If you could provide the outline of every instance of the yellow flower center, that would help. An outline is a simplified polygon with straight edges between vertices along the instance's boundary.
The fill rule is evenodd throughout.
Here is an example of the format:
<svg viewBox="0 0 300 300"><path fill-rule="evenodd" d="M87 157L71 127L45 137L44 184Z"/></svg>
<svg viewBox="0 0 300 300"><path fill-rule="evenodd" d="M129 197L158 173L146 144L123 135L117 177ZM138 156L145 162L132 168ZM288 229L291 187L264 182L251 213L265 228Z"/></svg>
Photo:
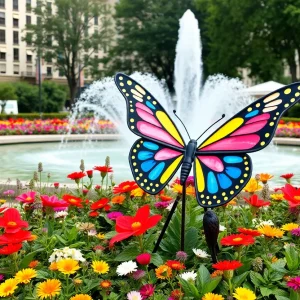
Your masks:
<svg viewBox="0 0 300 300"><path fill-rule="evenodd" d="M77 201L77 200L72 198L73 199L68 200L72 203L76 203Z"/></svg>
<svg viewBox="0 0 300 300"><path fill-rule="evenodd" d="M17 225L17 223L13 221L11 221L7 223L7 225L13 227Z"/></svg>
<svg viewBox="0 0 300 300"><path fill-rule="evenodd" d="M123 187L123 190L125 190L129 188L130 186L131 185L127 185Z"/></svg>
<svg viewBox="0 0 300 300"><path fill-rule="evenodd" d="M31 201L32 199L32 198L28 196L25 200L27 201Z"/></svg>
<svg viewBox="0 0 300 300"><path fill-rule="evenodd" d="M132 222L132 226L131 224L132 229L139 229L141 227L141 223L139 222L134 222L133 224Z"/></svg>
<svg viewBox="0 0 300 300"><path fill-rule="evenodd" d="M294 198L296 201L300 201L300 196L294 196Z"/></svg>
<svg viewBox="0 0 300 300"><path fill-rule="evenodd" d="M7 286L4 288L4 292L7 293L13 291L13 287L11 286Z"/></svg>
<svg viewBox="0 0 300 300"><path fill-rule="evenodd" d="M233 241L235 242L239 242L243 240L242 238L238 237L239 238L234 238Z"/></svg>

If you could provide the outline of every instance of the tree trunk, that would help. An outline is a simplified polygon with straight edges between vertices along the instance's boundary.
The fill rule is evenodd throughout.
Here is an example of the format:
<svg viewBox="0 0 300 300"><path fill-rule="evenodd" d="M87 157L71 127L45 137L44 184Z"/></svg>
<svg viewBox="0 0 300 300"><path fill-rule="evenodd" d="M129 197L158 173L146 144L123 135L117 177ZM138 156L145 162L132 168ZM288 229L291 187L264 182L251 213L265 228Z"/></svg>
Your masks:
<svg viewBox="0 0 300 300"><path fill-rule="evenodd" d="M70 95L70 107L72 108L75 103L76 94L77 90L77 81L72 79L71 79L67 81L69 82L68 83Z"/></svg>
<svg viewBox="0 0 300 300"><path fill-rule="evenodd" d="M287 59L289 67L292 80L292 82L296 82L297 80L297 65L295 59L295 57L293 56L291 56Z"/></svg>

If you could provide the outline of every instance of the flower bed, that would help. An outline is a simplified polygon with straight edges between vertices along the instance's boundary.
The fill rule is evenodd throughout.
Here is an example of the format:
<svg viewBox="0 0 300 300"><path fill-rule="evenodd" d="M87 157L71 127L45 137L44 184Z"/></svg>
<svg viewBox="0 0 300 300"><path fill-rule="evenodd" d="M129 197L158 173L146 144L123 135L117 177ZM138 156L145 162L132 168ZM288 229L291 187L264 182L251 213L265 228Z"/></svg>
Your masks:
<svg viewBox="0 0 300 300"><path fill-rule="evenodd" d="M1 191L4 203L1 208L0 225L2 232L0 236L0 296L9 299L69 299L73 300L112 299L140 300L145 299L168 300L187 299L217 300L228 299L246 300L261 299L276 299L280 300L299 299L300 287L300 251L299 247L300 231L299 223L300 191L290 184L293 174L282 175L282 183L286 185L270 195L268 183L274 177L269 174L261 174L251 179L244 190L248 195L243 202L241 194L228 204L214 210L220 219L220 225L218 263L212 263L204 237L202 219L204 211L196 202L192 176L187 181L186 243L184 251L180 251L180 204L157 251L152 253L157 238L176 197L182 193L182 188L177 179L158 196L150 196L130 180L113 187L112 180L113 169L107 158L105 166L97 166L85 172L83 161L80 170L66 176L78 185L74 193L56 183L52 194L46 193L46 189L39 180L43 179L43 169L41 163L33 179L27 192L20 187L17 195L11 190Z"/></svg>
<svg viewBox="0 0 300 300"><path fill-rule="evenodd" d="M281 137L285 137L300 138L300 122L286 122L282 120L281 120L279 124L276 132L276 136Z"/></svg>
<svg viewBox="0 0 300 300"><path fill-rule="evenodd" d="M97 121L93 118L85 118L77 120L74 124L70 124L68 119L41 119L29 120L20 118L17 119L0 120L0 135L22 135L45 134L65 134L69 133L76 134L82 134L91 132L91 128L94 133L115 133L116 129L113 123L109 121L105 120L97 120Z"/></svg>

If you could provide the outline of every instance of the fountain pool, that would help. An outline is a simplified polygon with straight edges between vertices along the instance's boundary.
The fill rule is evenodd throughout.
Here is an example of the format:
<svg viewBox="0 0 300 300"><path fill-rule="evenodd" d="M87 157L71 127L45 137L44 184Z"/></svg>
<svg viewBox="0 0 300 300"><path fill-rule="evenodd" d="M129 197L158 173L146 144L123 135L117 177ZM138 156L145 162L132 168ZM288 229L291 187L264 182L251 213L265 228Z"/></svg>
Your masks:
<svg viewBox="0 0 300 300"><path fill-rule="evenodd" d="M37 163L42 161L44 170L43 177L43 181L47 181L47 173L51 174L50 182L71 183L72 181L66 177L70 172L79 171L80 159L84 159L86 170L91 169L96 165L104 165L105 156L109 155L111 160L111 165L114 170L114 180L117 184L125 180L132 180L132 176L127 159L128 155L129 147L128 143L116 141L97 142L70 142L62 144L60 143L38 143L1 146L1 156L0 160L1 166L0 182L4 182L9 178L13 180L17 179L28 181L32 176L33 172L37 170ZM256 153L249 154L252 158L254 167L253 176L257 173L264 172L268 172L276 176L270 183L271 186L281 186L285 181L278 176L285 173L295 173L295 181L300 180L299 167L294 161L299 161L300 155L300 147L282 146L275 147L271 145L265 149ZM95 171L95 184L100 184L100 179L99 172Z"/></svg>

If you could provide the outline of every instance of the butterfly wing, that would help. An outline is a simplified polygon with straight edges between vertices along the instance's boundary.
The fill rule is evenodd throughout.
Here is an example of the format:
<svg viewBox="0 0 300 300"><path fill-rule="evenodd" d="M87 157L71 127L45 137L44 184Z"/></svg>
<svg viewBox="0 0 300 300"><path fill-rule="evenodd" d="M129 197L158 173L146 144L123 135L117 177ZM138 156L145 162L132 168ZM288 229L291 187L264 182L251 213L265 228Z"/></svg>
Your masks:
<svg viewBox="0 0 300 300"><path fill-rule="evenodd" d="M281 116L284 112L297 103L300 99L300 83L298 82L284 87L261 98L251 104L242 110L224 124L216 131L207 138L198 148L196 153L200 155L207 154L228 152L229 153L234 153L253 152L258 151L266 147L270 142L274 135Z"/></svg>
<svg viewBox="0 0 300 300"><path fill-rule="evenodd" d="M184 150L179 151L155 142L142 138L134 142L129 154L129 160L133 176L138 185L146 192L150 194L156 194L163 189L174 175L180 166L184 155Z"/></svg>
<svg viewBox="0 0 300 300"><path fill-rule="evenodd" d="M208 208L211 208L226 204L228 202L236 195L240 192L247 183L251 176L252 170L252 165L251 158L245 153L222 155L196 155L194 163L194 173L196 197L200 206Z"/></svg>
<svg viewBox="0 0 300 300"><path fill-rule="evenodd" d="M115 82L118 88L126 100L127 108L127 122L130 130L137 135L148 140L159 143L174 149L181 149L185 147L184 141L180 133L171 119L163 108L153 96L143 87L131 78L124 74L118 73L115 77Z"/></svg>

